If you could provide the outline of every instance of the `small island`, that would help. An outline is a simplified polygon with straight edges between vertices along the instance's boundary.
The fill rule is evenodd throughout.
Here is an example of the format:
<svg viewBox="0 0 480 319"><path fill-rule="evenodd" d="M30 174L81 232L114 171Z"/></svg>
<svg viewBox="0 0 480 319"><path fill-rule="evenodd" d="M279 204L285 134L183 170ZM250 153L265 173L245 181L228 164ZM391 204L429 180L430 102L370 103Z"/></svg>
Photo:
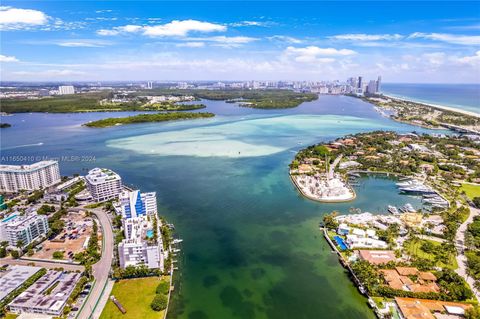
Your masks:
<svg viewBox="0 0 480 319"><path fill-rule="evenodd" d="M11 124L7 123L0 123L0 128L7 128L11 127Z"/></svg>
<svg viewBox="0 0 480 319"><path fill-rule="evenodd" d="M290 167L290 175L292 180L301 193L306 197L313 200L321 202L342 202L354 200L356 196L354 189L347 182L345 177L334 171L336 167L341 160L343 155L338 156L331 165L328 159L328 155L330 152L326 146L318 145L314 147L301 152L307 153L310 158L305 160L300 164L299 160L295 160ZM320 160L314 156L324 156L326 160ZM297 157L301 158L307 154L303 154ZM326 170L322 172L323 165Z"/></svg>
<svg viewBox="0 0 480 319"><path fill-rule="evenodd" d="M140 123L156 122L160 122L182 120L205 118L208 118L216 116L212 113L204 112L195 113L191 112L175 112L171 113L164 113L142 114L127 117L115 118L108 118L90 122L83 124L85 126L90 127L101 128L113 126L118 125Z"/></svg>

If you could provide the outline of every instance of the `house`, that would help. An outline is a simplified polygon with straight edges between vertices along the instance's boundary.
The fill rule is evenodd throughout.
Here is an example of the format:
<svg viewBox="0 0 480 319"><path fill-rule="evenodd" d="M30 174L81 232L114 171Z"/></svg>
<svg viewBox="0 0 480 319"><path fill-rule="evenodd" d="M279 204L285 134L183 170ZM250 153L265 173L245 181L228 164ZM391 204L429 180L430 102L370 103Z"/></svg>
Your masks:
<svg viewBox="0 0 480 319"><path fill-rule="evenodd" d="M358 250L357 252L360 260L364 260L369 262L373 264L383 264L387 263L391 261L395 261L396 259L394 252L391 250Z"/></svg>
<svg viewBox="0 0 480 319"><path fill-rule="evenodd" d="M427 293L432 292L437 293L441 290L436 283L437 278L430 272L420 272L417 268L413 267L397 267L394 269L383 269L379 271L383 276L385 281L391 289L400 290L415 292L423 292Z"/></svg>
<svg viewBox="0 0 480 319"><path fill-rule="evenodd" d="M451 319L456 318L462 318L466 310L472 307L472 305L455 302L450 302L435 300L431 300L411 298L407 298L395 297L395 302L401 313L403 319L436 319L440 317L435 316L442 314L442 318L447 318Z"/></svg>
<svg viewBox="0 0 480 319"><path fill-rule="evenodd" d="M342 223L342 225L341 223L337 229L337 234L342 235L346 235L350 233L351 228L346 224Z"/></svg>

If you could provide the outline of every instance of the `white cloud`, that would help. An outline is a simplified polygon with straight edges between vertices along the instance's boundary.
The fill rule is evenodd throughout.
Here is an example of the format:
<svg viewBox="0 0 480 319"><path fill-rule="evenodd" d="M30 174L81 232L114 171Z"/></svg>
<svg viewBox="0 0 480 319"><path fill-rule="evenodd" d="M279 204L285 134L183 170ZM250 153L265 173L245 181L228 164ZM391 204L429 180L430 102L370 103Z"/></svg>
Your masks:
<svg viewBox="0 0 480 319"><path fill-rule="evenodd" d="M81 76L86 74L85 72L81 71L66 69L63 69L59 70L52 70L30 71L15 71L11 73L18 76L26 77L30 77L36 79L41 79L50 78L54 79L60 77L74 77Z"/></svg>
<svg viewBox="0 0 480 319"><path fill-rule="evenodd" d="M96 31L97 34L103 36L111 36L118 35L120 32L114 29L112 30L105 29L101 29Z"/></svg>
<svg viewBox="0 0 480 319"><path fill-rule="evenodd" d="M427 33L417 32L412 34L407 38L414 39L419 38L437 41L447 42L447 43L463 45L480 45L480 36L476 35L475 36L465 35L452 34L440 33Z"/></svg>
<svg viewBox="0 0 480 319"><path fill-rule="evenodd" d="M113 11L114 10L107 9L105 10L97 10L94 12L99 13L109 13Z"/></svg>
<svg viewBox="0 0 480 319"><path fill-rule="evenodd" d="M290 46L284 51L284 55L288 57L293 57L295 61L300 62L322 62L327 63L334 62L333 56L348 56L357 54L355 51L347 49L322 48L315 46L310 46L302 48L298 48Z"/></svg>
<svg viewBox="0 0 480 319"><path fill-rule="evenodd" d="M480 65L480 50L475 52L475 55L471 56L467 56L461 57L455 59L458 63L466 65L470 65L478 68Z"/></svg>
<svg viewBox="0 0 480 319"><path fill-rule="evenodd" d="M122 32L133 33L138 32L142 30L142 26L136 25L127 25L123 26L115 28L117 31Z"/></svg>
<svg viewBox="0 0 480 319"><path fill-rule="evenodd" d="M235 36L231 37L225 36L212 36L210 37L191 37L185 38L186 41L193 42L204 42L208 43L212 46L222 47L227 48L232 48L239 47L245 44L255 41L260 40L257 38L242 36Z"/></svg>
<svg viewBox="0 0 480 319"><path fill-rule="evenodd" d="M17 62L19 61L16 57L12 56L0 55L0 62Z"/></svg>
<svg viewBox="0 0 480 319"><path fill-rule="evenodd" d="M152 26L148 26L144 27L144 35L155 37L160 36L160 37L173 36L185 36L191 32L201 32L206 33L211 32L226 31L227 28L223 25L206 22L195 20L175 20L169 23L162 25Z"/></svg>
<svg viewBox="0 0 480 319"><path fill-rule="evenodd" d="M20 29L25 27L34 26L38 26L43 25L47 23L49 18L46 14L41 11L29 9L22 9L10 7L0 7L0 29L5 30L9 30Z"/></svg>
<svg viewBox="0 0 480 319"><path fill-rule="evenodd" d="M339 40L358 41L369 41L390 40L399 40L403 38L403 36L399 34L362 34L358 33L360 34L342 34L328 37L331 39Z"/></svg>
<svg viewBox="0 0 480 319"><path fill-rule="evenodd" d="M179 43L175 46L180 47L184 47L195 48L204 47L205 45L205 43L203 42L187 42L183 43Z"/></svg>
<svg viewBox="0 0 480 319"><path fill-rule="evenodd" d="M85 39L75 39L73 40L63 40L55 42L56 45L64 47L103 47L108 45L112 43L104 41Z"/></svg>
<svg viewBox="0 0 480 319"><path fill-rule="evenodd" d="M295 44L299 44L303 42L302 40L289 36L279 35L275 35L273 36L267 37L267 39L272 40L278 41Z"/></svg>
<svg viewBox="0 0 480 319"><path fill-rule="evenodd" d="M272 24L271 22L253 21L242 21L238 22L230 23L229 25L233 27L254 26L263 27L267 27L271 25Z"/></svg>
<svg viewBox="0 0 480 319"><path fill-rule="evenodd" d="M112 29L101 29L97 31L97 35L108 36L117 35L123 33L141 33L144 35L152 37L184 37L193 32L208 33L213 32L226 31L227 27L223 25L207 22L189 19L190 20L174 20L168 23L161 25L148 26L134 25L130 25L115 27Z"/></svg>

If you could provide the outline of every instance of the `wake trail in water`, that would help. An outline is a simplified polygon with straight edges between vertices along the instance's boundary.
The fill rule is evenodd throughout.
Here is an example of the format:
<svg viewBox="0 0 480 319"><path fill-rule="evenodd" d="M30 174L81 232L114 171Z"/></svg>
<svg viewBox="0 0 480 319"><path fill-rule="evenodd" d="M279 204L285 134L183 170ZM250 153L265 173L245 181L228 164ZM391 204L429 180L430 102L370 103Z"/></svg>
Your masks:
<svg viewBox="0 0 480 319"><path fill-rule="evenodd" d="M41 142L40 143L28 144L20 145L4 148L2 149L7 150L20 148L36 146L41 146L45 143Z"/></svg>

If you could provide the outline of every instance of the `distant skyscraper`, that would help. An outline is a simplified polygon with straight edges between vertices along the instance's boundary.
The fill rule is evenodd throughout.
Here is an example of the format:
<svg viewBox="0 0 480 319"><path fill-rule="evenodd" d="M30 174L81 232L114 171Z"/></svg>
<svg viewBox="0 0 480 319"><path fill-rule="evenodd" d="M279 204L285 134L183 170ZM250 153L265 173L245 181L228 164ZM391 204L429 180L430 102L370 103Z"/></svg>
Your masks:
<svg viewBox="0 0 480 319"><path fill-rule="evenodd" d="M377 92L377 81L373 80L369 81L367 88L367 90L366 90L368 94L376 94Z"/></svg>
<svg viewBox="0 0 480 319"><path fill-rule="evenodd" d="M68 86L59 86L59 95L75 94L74 86L70 86L72 85Z"/></svg>
<svg viewBox="0 0 480 319"><path fill-rule="evenodd" d="M358 86L356 86L360 89L362 89L362 76L359 76L358 79L358 84L357 82Z"/></svg>
<svg viewBox="0 0 480 319"><path fill-rule="evenodd" d="M149 81L148 83L147 81L147 89L153 89L153 82Z"/></svg>
<svg viewBox="0 0 480 319"><path fill-rule="evenodd" d="M381 76L378 76L377 82L376 85L376 93L380 92L381 88Z"/></svg>

